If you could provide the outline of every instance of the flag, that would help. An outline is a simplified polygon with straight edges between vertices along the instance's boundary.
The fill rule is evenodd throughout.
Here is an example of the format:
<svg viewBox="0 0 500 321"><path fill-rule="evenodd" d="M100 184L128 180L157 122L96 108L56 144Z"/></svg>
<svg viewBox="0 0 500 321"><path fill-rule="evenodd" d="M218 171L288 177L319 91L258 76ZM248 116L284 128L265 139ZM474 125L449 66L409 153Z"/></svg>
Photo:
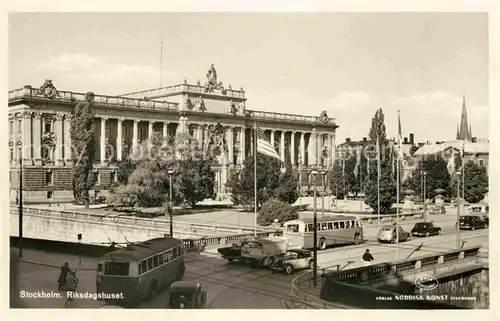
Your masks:
<svg viewBox="0 0 500 321"><path fill-rule="evenodd" d="M402 134L400 118L399 111L398 112L398 149L398 161L403 159L403 155L402 140Z"/></svg>
<svg viewBox="0 0 500 321"><path fill-rule="evenodd" d="M273 145L266 141L266 138L264 133L265 132L260 129L256 127L257 133L257 152L273 158L277 159L281 161L281 157L280 156L276 151Z"/></svg>
<svg viewBox="0 0 500 321"><path fill-rule="evenodd" d="M357 178L358 173L360 165L361 159L361 152L359 149L356 153L356 163L354 169L354 176Z"/></svg>

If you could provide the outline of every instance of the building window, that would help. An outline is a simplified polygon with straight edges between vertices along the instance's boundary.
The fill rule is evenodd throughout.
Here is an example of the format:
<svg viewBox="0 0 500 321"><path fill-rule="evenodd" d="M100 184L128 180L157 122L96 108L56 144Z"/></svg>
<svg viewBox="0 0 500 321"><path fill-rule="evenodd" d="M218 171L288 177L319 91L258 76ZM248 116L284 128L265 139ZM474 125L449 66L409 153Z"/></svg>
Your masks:
<svg viewBox="0 0 500 321"><path fill-rule="evenodd" d="M12 134L13 132L13 120L10 120L9 125L9 134Z"/></svg>
<svg viewBox="0 0 500 321"><path fill-rule="evenodd" d="M141 141L144 137L144 129L141 127L139 127L138 130L138 137Z"/></svg>
<svg viewBox="0 0 500 321"><path fill-rule="evenodd" d="M53 191L47 191L47 199L52 199L53 197Z"/></svg>
<svg viewBox="0 0 500 321"><path fill-rule="evenodd" d="M114 171L113 170L110 174L110 184L114 183L116 180L116 175Z"/></svg>
<svg viewBox="0 0 500 321"><path fill-rule="evenodd" d="M49 169L46 173L46 185L52 185L53 183L53 172L50 170Z"/></svg>
<svg viewBox="0 0 500 321"><path fill-rule="evenodd" d="M484 166L484 160L482 159L477 160L479 161L479 165L482 166Z"/></svg>
<svg viewBox="0 0 500 321"><path fill-rule="evenodd" d="M95 184L98 185L100 184L100 175L98 174L101 174L97 171L93 173L94 177Z"/></svg>
<svg viewBox="0 0 500 321"><path fill-rule="evenodd" d="M13 159L13 155L14 153L12 147L10 150L10 160L12 163Z"/></svg>
<svg viewBox="0 0 500 321"><path fill-rule="evenodd" d="M18 125L17 132L20 133L22 132L22 121L19 117L18 121Z"/></svg>
<svg viewBox="0 0 500 321"><path fill-rule="evenodd" d="M44 132L52 132L52 121L49 119L45 119L44 124Z"/></svg>
<svg viewBox="0 0 500 321"><path fill-rule="evenodd" d="M111 137L111 127L109 123L106 123L105 128L105 133L106 137L109 137L107 138Z"/></svg>

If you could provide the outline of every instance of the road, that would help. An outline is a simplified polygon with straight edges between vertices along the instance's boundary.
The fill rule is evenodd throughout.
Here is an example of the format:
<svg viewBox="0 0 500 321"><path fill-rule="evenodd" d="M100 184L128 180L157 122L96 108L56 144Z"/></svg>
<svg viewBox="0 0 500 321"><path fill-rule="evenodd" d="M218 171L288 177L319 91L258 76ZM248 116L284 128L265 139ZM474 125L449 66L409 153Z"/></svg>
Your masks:
<svg viewBox="0 0 500 321"><path fill-rule="evenodd" d="M270 271L265 269L255 269L238 264L229 264L217 256L209 253L190 255L186 259L186 280L199 280L207 290L207 308L224 309L270 309L283 308L282 301L290 296L291 283L293 276L274 274ZM318 252L318 262L320 269L336 264L345 265L349 259L353 261L346 269L362 265L361 256L366 248L370 249L375 259L375 263L396 260L397 244L380 244L369 238L365 244L332 248ZM92 257L82 257L80 262L78 256L31 250L25 250L25 259L55 265L61 265L67 261L73 268L80 267L78 274L80 280L79 291L95 292L95 269L97 259ZM59 272L58 268L25 263L20 263L19 272L18 291L57 291L56 282ZM456 247L456 237L448 228L443 235L419 239L399 244L399 258L404 260L418 245L423 243L421 250L413 254L412 257L442 252ZM101 302L89 300L77 300L65 306L65 299L22 299L23 306L31 308L96 308L103 306ZM481 245L488 248L488 229L483 230L469 231L462 231L462 240L467 241L466 246ZM142 303L138 309L159 309L166 308L169 293L163 292L152 301Z"/></svg>

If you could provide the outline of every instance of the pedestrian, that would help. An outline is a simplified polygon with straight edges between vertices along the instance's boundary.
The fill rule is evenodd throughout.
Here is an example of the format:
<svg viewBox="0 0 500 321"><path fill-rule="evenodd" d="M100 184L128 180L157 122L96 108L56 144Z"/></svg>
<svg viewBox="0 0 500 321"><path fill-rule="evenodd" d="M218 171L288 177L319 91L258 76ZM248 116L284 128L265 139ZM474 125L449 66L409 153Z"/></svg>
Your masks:
<svg viewBox="0 0 500 321"><path fill-rule="evenodd" d="M15 198L16 202L16 205L20 204L19 203L19 191L16 191L16 200Z"/></svg>
<svg viewBox="0 0 500 321"><path fill-rule="evenodd" d="M68 301L72 301L73 299L73 294L76 290L76 288L78 284L78 280L74 271L70 271L66 277L65 284L66 284L67 298ZM71 293L69 296L68 294L71 292Z"/></svg>
<svg viewBox="0 0 500 321"><path fill-rule="evenodd" d="M61 267L61 271L58 280L58 288L59 290L63 290L66 282L66 278L67 276L71 271L70 267L68 262L64 262L66 263Z"/></svg>
<svg viewBox="0 0 500 321"><path fill-rule="evenodd" d="M364 266L368 266L371 265L371 261L375 260L374 259L369 250L370 249L366 249L365 253L363 254L362 259L364 262Z"/></svg>

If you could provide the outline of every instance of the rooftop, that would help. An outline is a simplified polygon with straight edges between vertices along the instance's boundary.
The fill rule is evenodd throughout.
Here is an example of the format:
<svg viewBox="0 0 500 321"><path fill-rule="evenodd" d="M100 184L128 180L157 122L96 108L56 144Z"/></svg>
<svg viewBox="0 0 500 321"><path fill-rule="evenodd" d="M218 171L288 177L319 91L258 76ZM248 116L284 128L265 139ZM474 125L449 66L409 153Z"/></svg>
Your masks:
<svg viewBox="0 0 500 321"><path fill-rule="evenodd" d="M416 151L415 150L414 156L430 155L442 152L450 148L454 148L457 152L462 150L462 144L465 154L489 154L489 143L484 141L478 142L472 142L466 141L456 140L454 141L449 141L440 143L436 143L426 144L422 146Z"/></svg>

